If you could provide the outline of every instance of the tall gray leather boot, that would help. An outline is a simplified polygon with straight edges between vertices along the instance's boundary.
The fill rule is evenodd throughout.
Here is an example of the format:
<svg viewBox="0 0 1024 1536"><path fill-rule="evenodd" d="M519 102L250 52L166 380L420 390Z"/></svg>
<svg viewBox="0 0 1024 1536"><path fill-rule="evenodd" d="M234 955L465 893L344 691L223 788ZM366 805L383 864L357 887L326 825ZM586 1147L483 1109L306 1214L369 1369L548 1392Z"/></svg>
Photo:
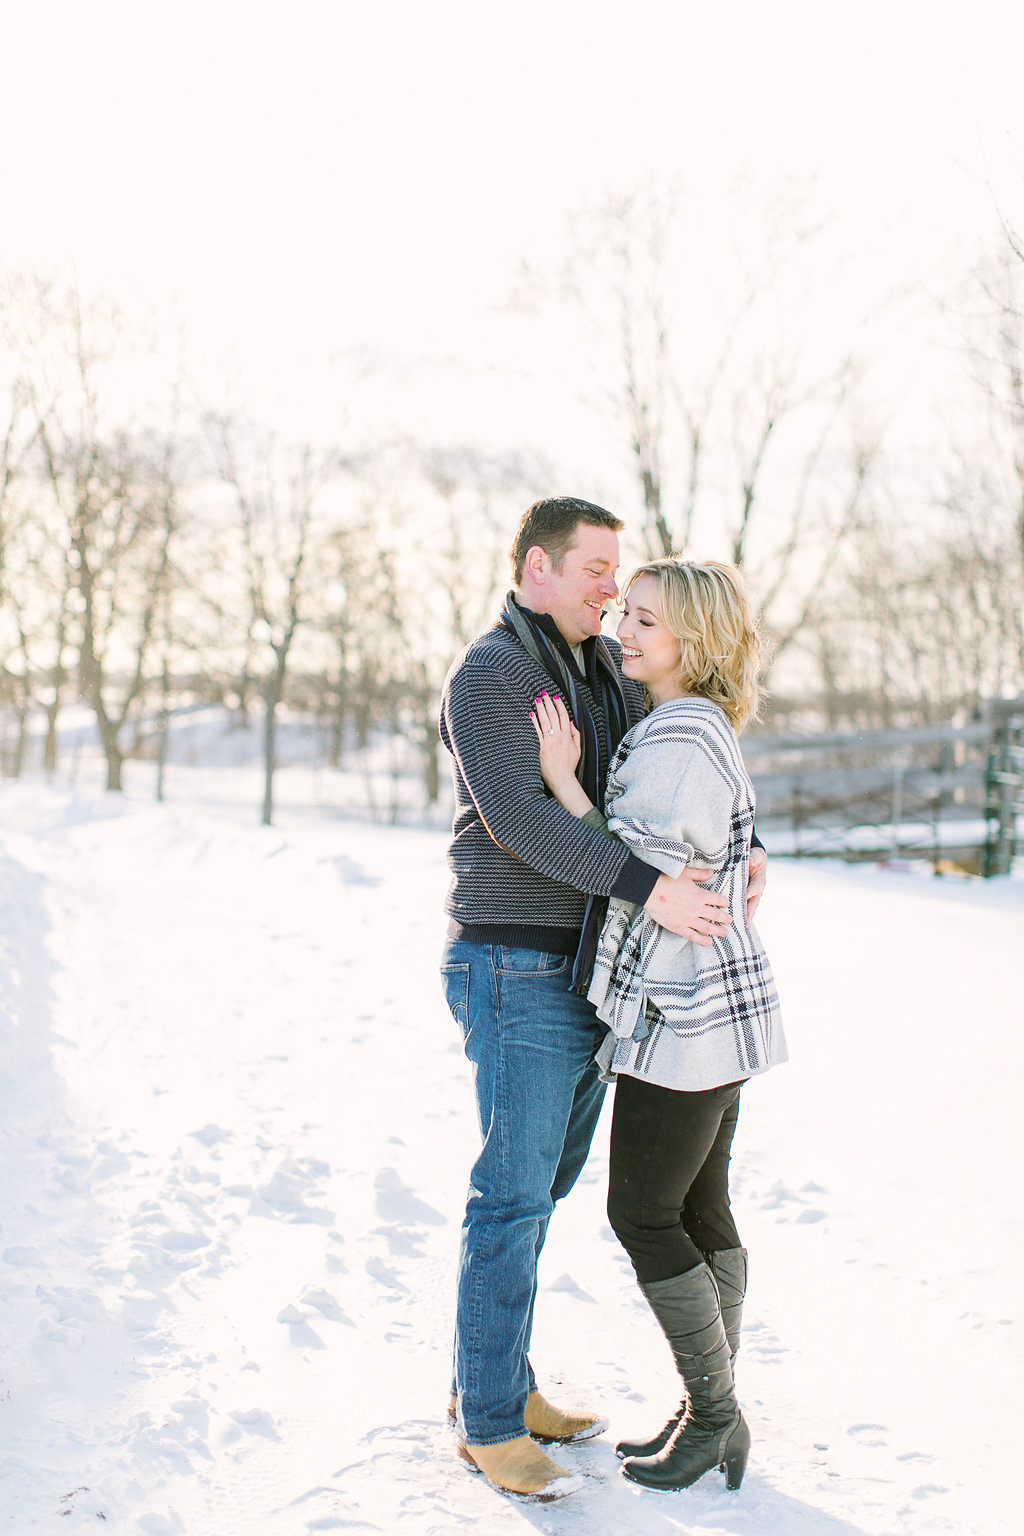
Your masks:
<svg viewBox="0 0 1024 1536"><path fill-rule="evenodd" d="M705 1259L715 1279L719 1292L722 1317L728 1339L731 1359L734 1367L740 1341L743 1304L747 1288L748 1266L748 1256L746 1248L735 1248L705 1253Z"/></svg>
<svg viewBox="0 0 1024 1536"><path fill-rule="evenodd" d="M684 1274L640 1287L667 1339L686 1389L686 1413L666 1446L657 1455L625 1459L622 1473L640 1485L668 1491L689 1487L707 1471L718 1465L726 1472L728 1489L737 1490L743 1480L751 1439L735 1397L729 1345L716 1282L708 1265L702 1264Z"/></svg>
<svg viewBox="0 0 1024 1536"><path fill-rule="evenodd" d="M735 1367L735 1359L740 1343L742 1313L747 1284L748 1256L745 1247L705 1253L704 1257L718 1288L723 1322L728 1340L731 1362ZM685 1398L658 1433L645 1441L619 1441L615 1448L616 1454L621 1458L653 1456L666 1446L685 1415L686 1403Z"/></svg>

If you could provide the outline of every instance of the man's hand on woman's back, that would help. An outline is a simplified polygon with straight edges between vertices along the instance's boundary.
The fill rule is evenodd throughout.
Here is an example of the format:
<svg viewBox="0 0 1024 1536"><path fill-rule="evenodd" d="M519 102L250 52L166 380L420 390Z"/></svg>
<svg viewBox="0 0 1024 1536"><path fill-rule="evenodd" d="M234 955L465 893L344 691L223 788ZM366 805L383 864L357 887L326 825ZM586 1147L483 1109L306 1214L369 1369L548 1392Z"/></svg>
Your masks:
<svg viewBox="0 0 1024 1536"><path fill-rule="evenodd" d="M676 877L660 875L645 904L645 909L658 923L671 931L700 945L709 946L713 939L726 931L731 924L731 916L726 898L698 883L714 875L708 868L689 867Z"/></svg>
<svg viewBox="0 0 1024 1536"><path fill-rule="evenodd" d="M660 875L645 905L645 910L659 923L671 931L700 945L707 946L732 925L726 898L699 883L715 873L707 868L689 867L677 877ZM754 845L751 849L747 893L747 921L751 921L766 886L767 854L763 848Z"/></svg>

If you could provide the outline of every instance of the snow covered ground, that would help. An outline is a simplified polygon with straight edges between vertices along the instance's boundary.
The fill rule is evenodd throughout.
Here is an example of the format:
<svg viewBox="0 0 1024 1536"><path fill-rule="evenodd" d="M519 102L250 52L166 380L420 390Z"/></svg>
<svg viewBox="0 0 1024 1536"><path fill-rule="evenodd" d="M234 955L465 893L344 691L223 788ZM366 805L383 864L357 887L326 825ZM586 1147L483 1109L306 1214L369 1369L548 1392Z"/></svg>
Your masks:
<svg viewBox="0 0 1024 1536"><path fill-rule="evenodd" d="M1022 1528L1011 1489L1019 1392L1022 1235L1019 1110L1024 883L941 882L862 867L775 863L760 925L779 976L793 1061L747 1089L734 1165L738 1221L751 1252L751 1289L738 1380L756 1443L743 1491L729 1496L716 1473L683 1495L646 1494L617 1477L613 1438L657 1426L677 1398L668 1356L603 1217L606 1122L581 1183L554 1220L544 1261L533 1359L554 1401L600 1405L613 1419L609 1436L559 1455L587 1477L584 1492L556 1506L513 1506L462 1470L444 1426L455 1250L475 1132L466 1066L435 977L445 876L443 835L306 815L287 803L274 830L256 828L254 812L191 795L187 770L175 770L170 804L152 805L150 769L130 764L127 797L17 783L0 789L0 1427L0 1532L108 1530L163 1536L302 1536L313 1531L509 1534L529 1527L556 1536L804 1536L994 1536Z"/></svg>

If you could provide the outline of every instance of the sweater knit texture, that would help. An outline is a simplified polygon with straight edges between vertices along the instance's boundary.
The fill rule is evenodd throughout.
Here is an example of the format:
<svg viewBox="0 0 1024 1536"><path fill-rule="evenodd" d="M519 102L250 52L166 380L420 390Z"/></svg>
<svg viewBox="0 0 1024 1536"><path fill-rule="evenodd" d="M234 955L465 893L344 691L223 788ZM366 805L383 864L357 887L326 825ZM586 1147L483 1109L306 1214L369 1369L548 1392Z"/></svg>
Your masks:
<svg viewBox="0 0 1024 1536"><path fill-rule="evenodd" d="M451 936L474 942L523 945L571 955L576 948L588 894L617 894L642 903L654 885L658 873L634 857L624 843L610 840L563 809L547 790L540 774L537 740L529 714L539 693L556 691L551 677L510 633L498 625L472 641L454 661L444 685L439 733L453 760L455 811L448 858L453 877L446 901ZM605 719L591 639L583 642L585 673L577 679L580 696L601 726L597 734L603 744ZM644 706L640 687L622 679L630 726L642 718ZM620 652L617 642L604 640L617 666ZM598 783L603 783L608 767L602 750Z"/></svg>
<svg viewBox="0 0 1024 1536"><path fill-rule="evenodd" d="M611 767L605 801L608 829L656 869L673 877L691 863L716 871L707 884L727 897L733 926L709 946L696 945L666 930L634 903L612 899L601 935L589 995L612 1032L600 1059L614 1071L679 1090L696 1091L721 1086L765 1071L787 1057L773 975L760 941L746 917L746 895L755 799L735 735L721 708L697 697L663 703L623 738Z"/></svg>

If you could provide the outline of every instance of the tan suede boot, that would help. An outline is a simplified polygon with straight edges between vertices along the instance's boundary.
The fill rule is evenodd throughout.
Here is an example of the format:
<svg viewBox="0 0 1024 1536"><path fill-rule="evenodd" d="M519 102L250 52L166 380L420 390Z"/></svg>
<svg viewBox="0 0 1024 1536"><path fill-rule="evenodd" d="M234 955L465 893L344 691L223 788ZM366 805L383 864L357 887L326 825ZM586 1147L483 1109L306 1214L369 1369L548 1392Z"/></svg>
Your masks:
<svg viewBox="0 0 1024 1536"><path fill-rule="evenodd" d="M609 1427L609 1419L593 1414L561 1410L548 1402L540 1392L536 1390L529 1394L524 1417L525 1425L531 1437L543 1444L557 1443L566 1444L578 1443L600 1435Z"/></svg>
<svg viewBox="0 0 1024 1536"><path fill-rule="evenodd" d="M542 1444L569 1444L578 1443L600 1435L609 1427L609 1419L592 1414L564 1411L550 1404L539 1391L535 1390L529 1394L524 1415L526 1429L532 1438ZM456 1415L456 1399L451 1397L448 1412L450 1425L454 1427Z"/></svg>
<svg viewBox="0 0 1024 1536"><path fill-rule="evenodd" d="M502 1494L523 1502L553 1502L583 1488L583 1478L570 1474L547 1456L526 1434L512 1440L489 1446L467 1445L458 1440L458 1454L472 1470L483 1474L490 1486Z"/></svg>

